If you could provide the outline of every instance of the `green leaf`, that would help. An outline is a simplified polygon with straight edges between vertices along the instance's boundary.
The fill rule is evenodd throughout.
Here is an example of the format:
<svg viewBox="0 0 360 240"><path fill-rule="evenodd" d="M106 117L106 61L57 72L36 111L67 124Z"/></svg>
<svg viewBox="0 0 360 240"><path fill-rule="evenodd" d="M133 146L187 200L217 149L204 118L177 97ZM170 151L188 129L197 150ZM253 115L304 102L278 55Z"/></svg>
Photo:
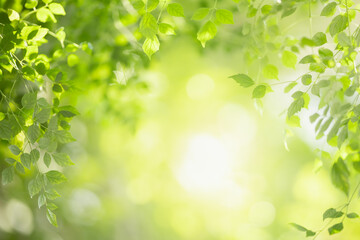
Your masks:
<svg viewBox="0 0 360 240"><path fill-rule="evenodd" d="M12 158L5 158L5 160L7 163L12 165L13 164L17 161L16 160Z"/></svg>
<svg viewBox="0 0 360 240"><path fill-rule="evenodd" d="M74 139L69 131L63 130L59 130L54 132L53 132L56 139L59 143L64 144L72 142L73 142L77 139Z"/></svg>
<svg viewBox="0 0 360 240"><path fill-rule="evenodd" d="M315 235L316 233L298 224L294 223L290 223L291 227L292 226L299 231L304 232L306 233L306 237L310 237Z"/></svg>
<svg viewBox="0 0 360 240"><path fill-rule="evenodd" d="M282 61L283 65L290 68L294 68L295 70L295 66L297 62L297 58L296 54L295 54L292 52L285 50L282 55Z"/></svg>
<svg viewBox="0 0 360 240"><path fill-rule="evenodd" d="M57 209L58 208L57 205L56 205L53 203L48 203L47 206L48 209L52 210L52 211Z"/></svg>
<svg viewBox="0 0 360 240"><path fill-rule="evenodd" d="M317 62L314 56L315 55L308 55L304 57L300 60L300 62L298 63L302 64L315 63Z"/></svg>
<svg viewBox="0 0 360 240"><path fill-rule="evenodd" d="M150 13L146 13L141 20L139 27L139 31L147 38L151 38L155 37L158 29L157 21L154 16Z"/></svg>
<svg viewBox="0 0 360 240"><path fill-rule="evenodd" d="M292 118L288 118L287 116L286 120L286 124L290 126L291 127L301 127L300 118L298 116L294 115L292 116L290 117Z"/></svg>
<svg viewBox="0 0 360 240"><path fill-rule="evenodd" d="M35 120L36 121L40 123L45 123L49 119L51 112L51 108L44 108L42 109L36 113L34 118Z"/></svg>
<svg viewBox="0 0 360 240"><path fill-rule="evenodd" d="M36 177L36 178L31 180L28 185L28 191L30 195L31 198L36 195L40 192L43 186L43 182L41 180L41 175L40 177Z"/></svg>
<svg viewBox="0 0 360 240"><path fill-rule="evenodd" d="M332 2L328 4L327 4L323 9L320 15L323 16L330 16L334 15L334 14L336 10L337 3L336 2Z"/></svg>
<svg viewBox="0 0 360 240"><path fill-rule="evenodd" d="M248 75L244 74L238 74L236 75L235 75L228 77L233 79L243 87L245 87L246 88L251 86L255 84L255 83Z"/></svg>
<svg viewBox="0 0 360 240"><path fill-rule="evenodd" d="M309 117L311 118L309 118L311 123L313 123L317 120L320 115L318 113L314 113L314 114Z"/></svg>
<svg viewBox="0 0 360 240"><path fill-rule="evenodd" d="M74 164L71 160L69 156L65 153L56 153L52 154L52 156L56 163L61 166L66 167L64 166L74 165Z"/></svg>
<svg viewBox="0 0 360 240"><path fill-rule="evenodd" d="M290 225L294 227L296 229L300 231L306 232L308 229L298 224L294 223L290 223Z"/></svg>
<svg viewBox="0 0 360 240"><path fill-rule="evenodd" d="M312 80L312 75L308 74L306 74L302 76L301 80L303 85L307 85L306 86L311 84Z"/></svg>
<svg viewBox="0 0 360 240"><path fill-rule="evenodd" d="M158 4L159 4L159 0L147 0L146 5L146 11L148 12L152 11L157 8Z"/></svg>
<svg viewBox="0 0 360 240"><path fill-rule="evenodd" d="M48 220L52 225L56 227L58 226L56 216L50 209L47 209L46 215Z"/></svg>
<svg viewBox="0 0 360 240"><path fill-rule="evenodd" d="M70 118L80 114L73 106L68 105L66 106L62 106L58 108L60 114L64 116L65 117Z"/></svg>
<svg viewBox="0 0 360 240"><path fill-rule="evenodd" d="M252 97L255 98L263 98L265 96L266 92L266 86L264 85L259 85L255 87L252 93Z"/></svg>
<svg viewBox="0 0 360 240"><path fill-rule="evenodd" d="M12 182L14 177L14 169L11 165L11 167L5 168L2 172L2 184L5 185L6 185Z"/></svg>
<svg viewBox="0 0 360 240"><path fill-rule="evenodd" d="M36 149L32 149L34 150L31 150L30 154L33 165L34 164L38 161L40 157L40 152Z"/></svg>
<svg viewBox="0 0 360 240"><path fill-rule="evenodd" d="M25 7L29 9L35 8L37 6L38 2L37 0L27 0L25 4Z"/></svg>
<svg viewBox="0 0 360 240"><path fill-rule="evenodd" d="M67 179L61 172L54 170L46 172L46 176L49 182L53 184L59 184L64 182L68 180Z"/></svg>
<svg viewBox="0 0 360 240"><path fill-rule="evenodd" d="M36 17L38 20L39 21L44 23L49 21L50 20L51 20L56 23L57 22L56 19L53 14L48 8L44 7L43 7L39 9L38 9L36 13Z"/></svg>
<svg viewBox="0 0 360 240"><path fill-rule="evenodd" d="M342 15L339 15L334 18L333 19L329 26L329 31L331 35L332 36L333 36L342 31L346 29L348 25L348 18Z"/></svg>
<svg viewBox="0 0 360 240"><path fill-rule="evenodd" d="M328 218L332 218L330 219L337 218L341 218L339 217L343 216L344 213L333 208L329 208L331 209L327 209L323 214L323 220L327 219Z"/></svg>
<svg viewBox="0 0 360 240"><path fill-rule="evenodd" d="M192 17L192 21L193 20L199 21L203 19L209 14L210 10L209 8L200 8L196 10Z"/></svg>
<svg viewBox="0 0 360 240"><path fill-rule="evenodd" d="M49 168L49 167L51 163L51 155L50 154L46 152L44 155L43 160L45 165Z"/></svg>
<svg viewBox="0 0 360 240"><path fill-rule="evenodd" d="M48 189L50 190L46 190L45 194L46 198L50 200L54 200L60 197L61 197L59 193L55 190L53 189Z"/></svg>
<svg viewBox="0 0 360 240"><path fill-rule="evenodd" d="M30 93L26 93L22 98L21 102L23 107L27 109L33 109L35 107L37 100L37 94L36 92L32 92Z"/></svg>
<svg viewBox="0 0 360 240"><path fill-rule="evenodd" d="M336 224L332 226L329 228L328 229L329 234L331 235L341 232L343 229L343 224L342 222L337 224Z"/></svg>
<svg viewBox="0 0 360 240"><path fill-rule="evenodd" d="M174 27L169 24L165 23L160 23L159 25L159 29L160 33L167 35L176 35L174 28Z"/></svg>
<svg viewBox="0 0 360 240"><path fill-rule="evenodd" d="M284 93L287 93L291 91L297 84L297 82L292 82L284 88Z"/></svg>
<svg viewBox="0 0 360 240"><path fill-rule="evenodd" d="M170 3L172 4L168 4L167 9L168 14L172 16L179 17L184 17L184 13L183 8L179 3Z"/></svg>
<svg viewBox="0 0 360 240"><path fill-rule="evenodd" d="M8 9L8 17L10 21L16 21L20 20L20 16L19 13L14 10L10 9Z"/></svg>
<svg viewBox="0 0 360 240"><path fill-rule="evenodd" d="M149 58L150 59L153 54L159 50L160 44L160 43L157 37L154 34L154 36L150 38L146 38L146 39L143 44L142 49L143 47L143 50Z"/></svg>
<svg viewBox="0 0 360 240"><path fill-rule="evenodd" d="M37 141L41 134L40 129L36 124L31 125L28 129L27 134L29 139L32 144L33 144Z"/></svg>
<svg viewBox="0 0 360 240"><path fill-rule="evenodd" d="M67 58L67 63L69 67L73 67L79 63L80 61L77 55L75 54L69 54Z"/></svg>
<svg viewBox="0 0 360 240"><path fill-rule="evenodd" d="M263 69L263 74L265 78L270 79L278 79L278 71L277 67L271 64L267 64Z"/></svg>
<svg viewBox="0 0 360 240"><path fill-rule="evenodd" d="M345 163L342 159L343 158L338 158L338 159L333 165L331 171L331 177L333 185L342 191L347 195L349 194L349 172Z"/></svg>
<svg viewBox="0 0 360 240"><path fill-rule="evenodd" d="M18 155L22 152L21 151L16 145L11 145L8 147L12 154L17 155Z"/></svg>
<svg viewBox="0 0 360 240"><path fill-rule="evenodd" d="M224 9L217 9L216 12L216 20L221 23L224 24L234 24L233 15L231 11Z"/></svg>
<svg viewBox="0 0 360 240"><path fill-rule="evenodd" d="M16 163L15 167L17 171L21 173L25 173L25 171L24 167L20 162L16 162Z"/></svg>
<svg viewBox="0 0 360 240"><path fill-rule="evenodd" d="M50 3L52 4L48 4L50 5L48 6L51 12L56 15L64 15L66 14L64 9L62 5L58 3Z"/></svg>
<svg viewBox="0 0 360 240"><path fill-rule="evenodd" d="M347 213L347 217L351 219L358 218L359 218L359 215L357 213L353 212L348 214Z"/></svg>
<svg viewBox="0 0 360 240"><path fill-rule="evenodd" d="M38 198L38 207L40 208L44 205L46 204L46 196L44 194L40 194Z"/></svg>
<svg viewBox="0 0 360 240"><path fill-rule="evenodd" d="M28 153L23 153L20 157L21 162L23 165L24 166L29 169L31 168L32 158L31 160L31 155Z"/></svg>
<svg viewBox="0 0 360 240"><path fill-rule="evenodd" d="M197 38L201 43L203 48L204 47L205 47L207 41L208 41L214 38L217 32L217 30L216 26L213 22L209 21L208 21L201 27L197 34Z"/></svg>
<svg viewBox="0 0 360 240"><path fill-rule="evenodd" d="M302 97L299 98L294 100L291 105L290 105L287 113L288 117L289 118L301 110L305 103L304 100L304 98Z"/></svg>
<svg viewBox="0 0 360 240"><path fill-rule="evenodd" d="M312 40L316 46L320 46L326 43L327 43L327 41L326 34L322 32L320 32L316 33L313 37Z"/></svg>

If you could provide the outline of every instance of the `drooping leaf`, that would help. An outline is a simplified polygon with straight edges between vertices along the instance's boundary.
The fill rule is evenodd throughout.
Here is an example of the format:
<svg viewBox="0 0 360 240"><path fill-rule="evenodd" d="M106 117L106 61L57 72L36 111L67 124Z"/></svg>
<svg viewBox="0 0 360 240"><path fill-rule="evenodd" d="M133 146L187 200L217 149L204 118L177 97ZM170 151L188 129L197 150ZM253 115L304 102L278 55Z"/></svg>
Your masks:
<svg viewBox="0 0 360 240"><path fill-rule="evenodd" d="M214 38L217 32L217 30L216 26L212 21L208 21L201 27L197 34L197 38L201 43L204 48L205 46L207 41L208 41Z"/></svg>
<svg viewBox="0 0 360 240"><path fill-rule="evenodd" d="M151 58L151 56L158 51L160 47L160 43L157 37L155 36L154 36L150 38L146 38L146 39L143 44L142 49L143 47L143 50L149 58L150 60Z"/></svg>
<svg viewBox="0 0 360 240"><path fill-rule="evenodd" d="M48 220L52 225L56 227L58 226L56 216L50 209L47 209L46 215Z"/></svg>
<svg viewBox="0 0 360 240"><path fill-rule="evenodd" d="M342 223L338 223L334 225L329 228L328 229L329 234L331 235L341 232L343 229L343 223L341 222Z"/></svg>

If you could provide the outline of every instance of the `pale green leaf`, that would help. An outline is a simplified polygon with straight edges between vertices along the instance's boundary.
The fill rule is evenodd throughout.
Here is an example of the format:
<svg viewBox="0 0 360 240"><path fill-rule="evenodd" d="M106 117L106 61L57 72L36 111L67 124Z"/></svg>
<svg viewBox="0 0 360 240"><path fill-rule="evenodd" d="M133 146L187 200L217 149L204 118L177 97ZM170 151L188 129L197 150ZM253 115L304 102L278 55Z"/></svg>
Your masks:
<svg viewBox="0 0 360 240"><path fill-rule="evenodd" d="M217 32L217 30L216 26L213 22L209 21L208 21L201 27L197 34L197 38L201 43L204 48L205 46L207 41L208 41L214 38Z"/></svg>
<svg viewBox="0 0 360 240"><path fill-rule="evenodd" d="M217 9L216 12L216 20L221 23L224 24L234 24L233 15L231 11L224 9Z"/></svg>

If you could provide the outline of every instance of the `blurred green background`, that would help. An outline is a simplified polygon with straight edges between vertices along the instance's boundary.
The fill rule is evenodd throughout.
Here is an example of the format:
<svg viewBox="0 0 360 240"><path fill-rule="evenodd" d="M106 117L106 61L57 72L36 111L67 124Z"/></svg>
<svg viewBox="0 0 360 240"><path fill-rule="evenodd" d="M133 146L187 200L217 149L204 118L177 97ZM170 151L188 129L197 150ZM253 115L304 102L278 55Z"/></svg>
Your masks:
<svg viewBox="0 0 360 240"><path fill-rule="evenodd" d="M332 186L327 171L314 171L314 146L296 134L287 139L288 152L284 146L285 128L283 112L290 100L272 93L267 97L262 115L254 106L249 92L242 89L228 77L245 69L240 49L228 47L220 41L203 50L194 36L194 28L184 26L176 38L162 42L161 51L155 55L152 61L140 60L133 65L124 62L131 47L121 32L115 32L112 12L117 1L98 1L84 0L66 2L67 15L58 25L64 25L69 39L76 42L89 41L94 47L94 53L90 56L84 54L79 65L69 73L69 77L74 79L74 88L66 98L68 102L75 104L81 115L72 121L72 134L78 141L68 145L63 150L69 153L76 165L65 171L69 181L59 188L62 198L57 200L59 229L53 227L46 221L43 209L38 211L36 200L29 198L22 179L18 177L12 184L0 188L0 239L40 239L69 240L82 239L165 240L291 240L304 239L303 234L292 229L288 223L295 222L315 230L322 227L322 212L329 208L343 204L345 200L341 193ZM331 237L324 234L317 239L357 239L360 232L357 219L346 224L346 231ZM128 81L126 85L119 84L113 71L119 70L123 65L136 77ZM206 0L198 3L184 1L187 7L209 4ZM131 16L121 16L123 22L132 22ZM229 33L219 32L220 39ZM355 203L353 209L359 209L359 204ZM304 128L300 132L313 130ZM180 20L175 24L184 25Z"/></svg>

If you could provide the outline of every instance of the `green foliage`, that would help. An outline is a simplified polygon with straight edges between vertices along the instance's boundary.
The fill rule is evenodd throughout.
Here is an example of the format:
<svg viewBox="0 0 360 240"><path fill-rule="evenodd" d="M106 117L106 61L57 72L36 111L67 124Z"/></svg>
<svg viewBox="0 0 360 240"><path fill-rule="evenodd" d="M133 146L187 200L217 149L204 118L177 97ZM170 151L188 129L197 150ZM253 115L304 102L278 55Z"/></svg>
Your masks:
<svg viewBox="0 0 360 240"><path fill-rule="evenodd" d="M317 140L325 140L333 150L332 155L334 160L330 171L331 179L334 186L350 197L353 172L360 173L360 160L357 156L360 148L359 139L360 106L357 102L359 95L359 78L357 58L360 41L360 28L352 23L358 13L353 9L349 9L351 1L317 2L322 6L319 11L314 13L311 1L291 1L269 2L235 1L229 3L214 1L212 8L207 2L201 4L192 12L187 12L187 3L153 0L145 1L130 1L126 7L123 2L107 6L114 19L112 23L121 34L117 51L121 52L116 68L123 63L126 67L136 65L140 62L147 64L169 35L179 35L192 30L203 47L207 46L219 48L225 45L230 49L241 49L247 74L241 73L231 76L241 87L251 88L253 100L257 103L268 93L272 91L272 85L286 83L284 93L291 93L292 101L286 111L286 123L292 127L299 127L302 119L301 112L306 110L310 104L315 104L316 113L312 113L309 120L313 124ZM57 226L56 216L53 211L58 207L50 201L61 196L51 186L68 180L62 172L53 170L52 165L66 167L74 164L67 153L63 152L63 146L76 140L70 133L70 119L80 114L74 107L63 101L64 96L76 89L69 76L73 70L81 67L84 54L92 54L91 44L85 43L76 44L67 39L65 29L56 25L66 13L63 4L49 0L27 0L19 7L14 6L1 9L5 20L1 20L0 65L1 80L0 139L10 147L5 160L7 165L2 171L2 185L12 183L17 171L20 175L30 172L32 177L25 177L31 198L38 195L37 204L39 208L46 206L46 217L52 225ZM309 9L307 14L312 21L312 15L321 16L318 21L329 18L329 27L313 35L309 25L310 36L287 36L285 31L279 27L279 22L294 14L299 14L297 9ZM330 208L323 215L324 221L342 217L358 218L358 214ZM283 66L295 74L300 75L295 79L281 79ZM327 228L330 235L343 231L343 221ZM297 224L292 224L296 229L305 233L308 238L318 233ZM219 41L206 45L209 41L215 39L224 30L230 37L219 36ZM178 31L178 22L187 26L184 31ZM300 73L297 63L309 71ZM44 162L46 172L42 172L38 166ZM127 72L113 67L118 74ZM187 16L191 16L193 22L189 23ZM247 11L237 11L241 7ZM234 24L233 28L227 24Z"/></svg>

